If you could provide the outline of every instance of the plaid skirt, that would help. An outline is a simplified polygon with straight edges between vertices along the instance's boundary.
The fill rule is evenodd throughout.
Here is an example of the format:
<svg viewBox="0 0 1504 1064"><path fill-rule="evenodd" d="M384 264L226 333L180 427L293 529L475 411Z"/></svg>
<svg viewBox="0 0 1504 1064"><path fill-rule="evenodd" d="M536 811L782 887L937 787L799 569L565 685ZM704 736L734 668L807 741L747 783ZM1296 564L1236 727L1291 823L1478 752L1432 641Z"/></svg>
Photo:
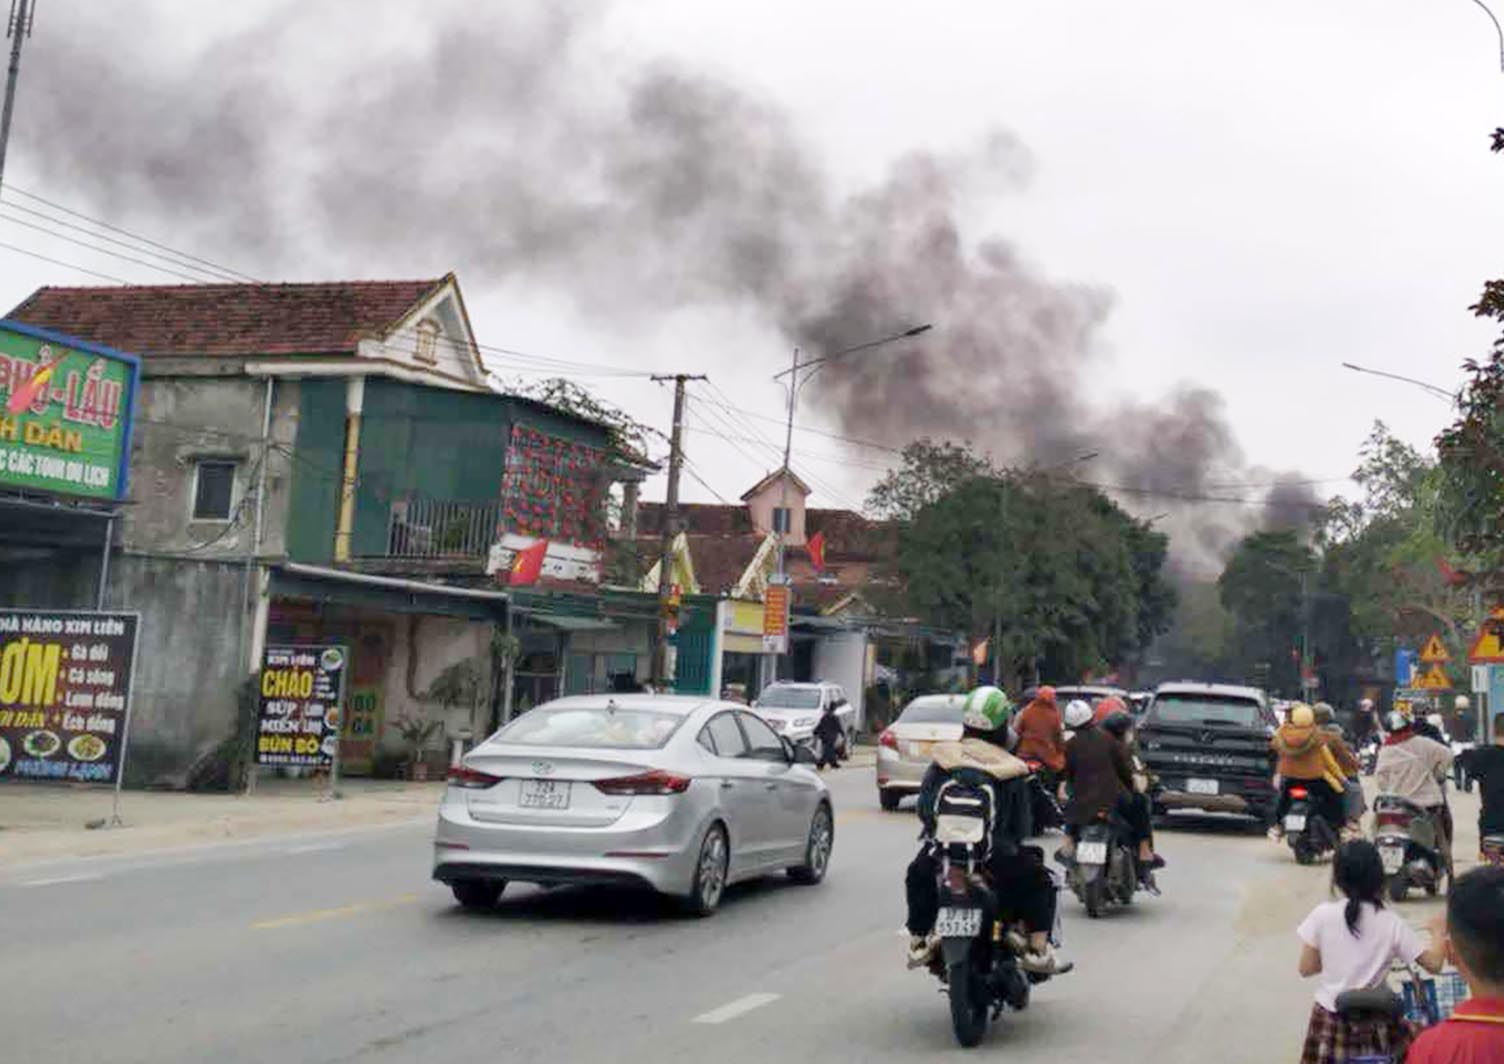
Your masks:
<svg viewBox="0 0 1504 1064"><path fill-rule="evenodd" d="M1376 1020L1349 1020L1328 1011L1318 1003L1312 1009L1300 1064L1342 1064L1367 1057L1390 1057L1397 1061L1401 1060L1410 1043L1419 1032L1417 1027L1406 1019Z"/></svg>

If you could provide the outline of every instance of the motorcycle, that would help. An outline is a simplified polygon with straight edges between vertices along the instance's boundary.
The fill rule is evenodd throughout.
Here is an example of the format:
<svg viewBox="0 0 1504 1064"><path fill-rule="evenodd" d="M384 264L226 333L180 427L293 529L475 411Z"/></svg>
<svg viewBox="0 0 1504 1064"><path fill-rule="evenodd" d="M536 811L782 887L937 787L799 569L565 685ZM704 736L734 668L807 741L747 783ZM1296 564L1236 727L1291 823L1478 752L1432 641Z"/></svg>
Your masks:
<svg viewBox="0 0 1504 1064"><path fill-rule="evenodd" d="M1307 865L1314 863L1318 858L1334 850L1339 842L1338 827L1330 824L1318 811L1307 787L1294 783L1289 789L1290 802L1283 823L1286 840L1292 851L1298 864Z"/></svg>
<svg viewBox="0 0 1504 1064"><path fill-rule="evenodd" d="M1484 863L1490 865L1504 867L1504 835L1489 835L1482 838L1480 845L1480 850Z"/></svg>
<svg viewBox="0 0 1504 1064"><path fill-rule="evenodd" d="M979 1045L990 1022L997 1022L1005 1008L1020 1011L1028 1006L1031 984L1045 978L1026 973L1018 966L1018 954L998 915L998 901L986 874L996 796L992 788L951 780L942 784L936 798L936 816L932 842L937 856L940 906L934 931L940 942L929 967L946 987L957 1042L968 1048Z"/></svg>
<svg viewBox="0 0 1504 1064"><path fill-rule="evenodd" d="M1025 763L1030 770L1029 785L1032 823L1035 835L1063 827L1064 815L1056 795L1046 783L1043 763L1034 759L1026 758Z"/></svg>
<svg viewBox="0 0 1504 1064"><path fill-rule="evenodd" d="M1361 772L1363 776L1372 776L1376 770L1378 756L1381 745L1377 738L1370 738L1361 748L1358 753L1358 758Z"/></svg>
<svg viewBox="0 0 1504 1064"><path fill-rule="evenodd" d="M1098 918L1108 904L1130 905L1137 890L1144 889L1157 893L1151 872L1140 868L1128 827L1119 818L1102 813L1096 821L1082 828L1072 856L1067 863L1067 881L1073 892L1085 907L1089 917Z"/></svg>
<svg viewBox="0 0 1504 1064"><path fill-rule="evenodd" d="M1442 878L1448 874L1447 863L1441 851L1438 825L1429 811L1404 798L1392 795L1379 795L1375 801L1375 843L1380 853L1389 897L1396 902L1403 901L1411 887L1419 887L1432 897L1439 893Z"/></svg>

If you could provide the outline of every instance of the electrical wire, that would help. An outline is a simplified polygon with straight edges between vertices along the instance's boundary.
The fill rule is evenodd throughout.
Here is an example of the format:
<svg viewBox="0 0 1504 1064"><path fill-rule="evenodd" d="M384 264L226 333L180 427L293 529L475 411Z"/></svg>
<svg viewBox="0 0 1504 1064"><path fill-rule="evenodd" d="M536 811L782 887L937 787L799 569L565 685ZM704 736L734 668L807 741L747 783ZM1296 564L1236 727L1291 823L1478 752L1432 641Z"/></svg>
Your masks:
<svg viewBox="0 0 1504 1064"><path fill-rule="evenodd" d="M161 259L171 265L195 271L219 282L241 283L238 278L201 267L174 257L180 253L165 254L77 225L15 202L4 202L0 196L0 208L24 213L43 220L59 227L82 233L97 240ZM25 226L29 224L16 219L6 219ZM44 232L55 233L53 229L43 229ZM96 250L95 245L85 245Z"/></svg>
<svg viewBox="0 0 1504 1064"><path fill-rule="evenodd" d="M62 260L58 259L12 244L0 242L0 249L16 252L33 258L109 281L128 286L131 282L118 277Z"/></svg>

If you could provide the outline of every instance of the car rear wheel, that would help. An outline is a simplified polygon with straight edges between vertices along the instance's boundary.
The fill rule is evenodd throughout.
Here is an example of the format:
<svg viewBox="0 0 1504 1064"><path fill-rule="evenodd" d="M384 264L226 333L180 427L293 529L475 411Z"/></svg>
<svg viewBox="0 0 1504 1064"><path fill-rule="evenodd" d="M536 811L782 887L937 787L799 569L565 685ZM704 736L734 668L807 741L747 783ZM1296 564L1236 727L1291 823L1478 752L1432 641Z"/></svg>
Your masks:
<svg viewBox="0 0 1504 1064"><path fill-rule="evenodd" d="M817 808L811 823L803 864L789 869L788 874L795 882L808 885L818 884L825 877L833 848L834 834L833 819L830 807L822 802Z"/></svg>
<svg viewBox="0 0 1504 1064"><path fill-rule="evenodd" d="M495 880L463 880L450 883L452 892L457 902L466 909L485 911L494 908L506 886L505 881Z"/></svg>
<svg viewBox="0 0 1504 1064"><path fill-rule="evenodd" d="M712 915L720 905L725 889L729 865L729 846L725 830L720 823L714 823L707 831L701 846L697 862L691 893L685 900L685 908L692 915L702 917Z"/></svg>
<svg viewBox="0 0 1504 1064"><path fill-rule="evenodd" d="M879 790L879 800L882 810L889 812L896 811L898 808L902 797L899 792L892 790L881 788Z"/></svg>

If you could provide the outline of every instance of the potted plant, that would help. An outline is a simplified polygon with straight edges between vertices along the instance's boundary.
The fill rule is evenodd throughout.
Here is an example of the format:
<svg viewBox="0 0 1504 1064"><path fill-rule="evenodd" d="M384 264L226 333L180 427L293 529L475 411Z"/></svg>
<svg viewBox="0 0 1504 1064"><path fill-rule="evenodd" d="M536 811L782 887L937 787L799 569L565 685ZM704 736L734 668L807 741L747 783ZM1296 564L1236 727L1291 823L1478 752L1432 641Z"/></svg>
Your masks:
<svg viewBox="0 0 1504 1064"><path fill-rule="evenodd" d="M427 765L423 758L424 751L428 743L442 727L442 721L407 715L403 715L392 724L411 749L411 759L408 764L408 779L421 781L427 779Z"/></svg>

